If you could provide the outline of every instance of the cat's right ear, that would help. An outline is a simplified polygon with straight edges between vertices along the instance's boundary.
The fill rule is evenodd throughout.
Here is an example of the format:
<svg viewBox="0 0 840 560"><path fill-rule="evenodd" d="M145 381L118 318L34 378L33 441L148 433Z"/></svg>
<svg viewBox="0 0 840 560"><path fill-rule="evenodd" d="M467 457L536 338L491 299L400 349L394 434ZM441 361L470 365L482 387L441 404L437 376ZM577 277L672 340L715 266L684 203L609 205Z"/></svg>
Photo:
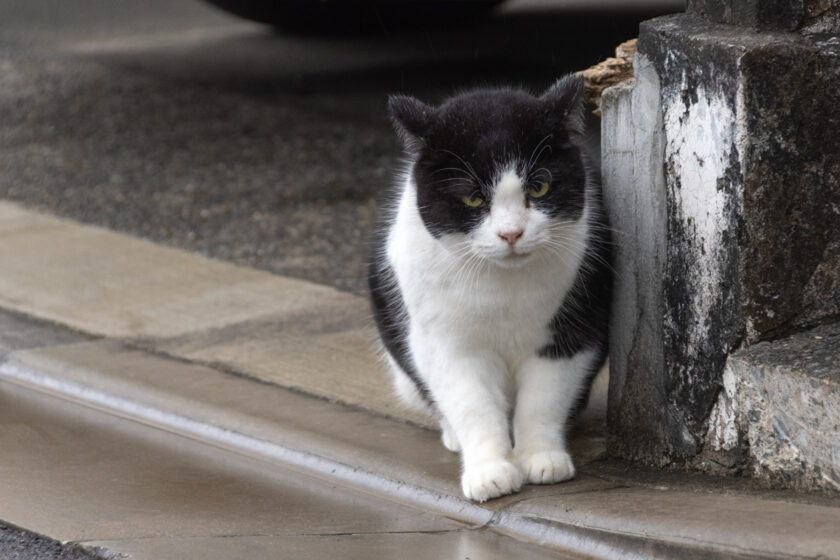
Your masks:
<svg viewBox="0 0 840 560"><path fill-rule="evenodd" d="M388 109L394 125L395 129L409 151L418 151L425 143L424 137L432 124L435 110L430 106L413 97L400 95L393 95L388 98Z"/></svg>

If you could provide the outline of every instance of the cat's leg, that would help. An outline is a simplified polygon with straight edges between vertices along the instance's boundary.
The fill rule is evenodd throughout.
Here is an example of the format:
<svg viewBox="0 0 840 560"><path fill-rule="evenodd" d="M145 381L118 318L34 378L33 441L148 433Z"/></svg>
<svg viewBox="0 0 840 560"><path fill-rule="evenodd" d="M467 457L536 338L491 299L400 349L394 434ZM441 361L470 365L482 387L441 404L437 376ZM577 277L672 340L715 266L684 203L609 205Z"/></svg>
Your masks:
<svg viewBox="0 0 840 560"><path fill-rule="evenodd" d="M390 368L394 384L395 391L402 402L409 408L417 412L423 413L431 417L437 417L441 431L441 441L446 448L454 453L462 450L454 431L445 418L435 413L430 404L423 399L415 381L411 379L390 355L386 355Z"/></svg>
<svg viewBox="0 0 840 560"><path fill-rule="evenodd" d="M393 381L393 386L396 393L402 403L411 410L425 414L431 417L435 416L433 408L430 405L422 396L416 383L398 364L390 355L386 354Z"/></svg>
<svg viewBox="0 0 840 560"><path fill-rule="evenodd" d="M449 451L456 452L461 452L461 446L453 429L446 420L442 416L439 420L441 431L441 439L443 444Z"/></svg>
<svg viewBox="0 0 840 560"><path fill-rule="evenodd" d="M590 365L595 356L592 352L584 351L571 358L552 359L535 356L526 360L517 370L517 394L514 421L515 458L527 482L538 484L549 484L573 478L575 472L574 465L566 449L566 421L588 375Z"/></svg>
<svg viewBox="0 0 840 560"><path fill-rule="evenodd" d="M447 352L440 344L414 344L415 358L442 416L462 450L462 490L467 498L482 502L488 499L518 491L522 483L522 476L511 455L512 449L509 433L508 414L508 402L505 391L506 367L500 360L484 356L464 356L462 351Z"/></svg>

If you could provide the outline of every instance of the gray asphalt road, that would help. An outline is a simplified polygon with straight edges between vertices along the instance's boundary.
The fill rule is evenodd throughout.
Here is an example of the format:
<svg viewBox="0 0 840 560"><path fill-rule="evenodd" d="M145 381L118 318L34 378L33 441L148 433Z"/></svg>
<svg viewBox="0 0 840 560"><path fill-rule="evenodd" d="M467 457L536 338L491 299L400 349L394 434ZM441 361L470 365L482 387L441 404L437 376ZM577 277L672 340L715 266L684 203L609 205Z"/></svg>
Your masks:
<svg viewBox="0 0 840 560"><path fill-rule="evenodd" d="M638 20L679 8L680 3L662 0L631 9L621 2L511 2L493 17L463 25L405 31L388 28L358 36L288 36L226 15L196 0L90 0L82 3L53 0L3 0L0 9L0 197L203 254L364 293L363 271L367 236L375 215L375 197L389 181L401 155L383 108L388 93L407 92L434 101L459 88L482 84L518 83L539 90L559 75L587 66L611 54L614 45L636 34Z"/></svg>

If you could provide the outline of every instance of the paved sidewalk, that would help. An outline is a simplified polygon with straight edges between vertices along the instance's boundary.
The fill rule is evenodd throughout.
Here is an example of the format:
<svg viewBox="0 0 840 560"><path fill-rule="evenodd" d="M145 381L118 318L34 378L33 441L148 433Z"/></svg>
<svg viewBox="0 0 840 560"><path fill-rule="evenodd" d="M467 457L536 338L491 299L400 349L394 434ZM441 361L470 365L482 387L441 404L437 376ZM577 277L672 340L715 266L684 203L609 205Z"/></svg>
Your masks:
<svg viewBox="0 0 840 560"><path fill-rule="evenodd" d="M60 410L88 426L53 433L20 427L2 432L14 440L2 446L21 452L0 456L0 468L16 474L0 486L0 519L56 538L149 557L187 557L201 550L232 552L237 545L269 558L289 544L260 523L276 514L226 515L227 506L204 507L202 489L143 494L144 485L113 486L118 469L88 479L77 469L128 455L138 461L148 452L131 438L160 442L163 432L173 433L171 444L202 464L216 464L220 457L249 457L283 479L319 480L331 492L360 492L418 513L421 519L446 519L462 528L478 528L544 547L533 554L580 554L599 557L726 558L840 558L840 500L827 496L763 491L744 482L628 468L602 459L603 446L597 411L571 440L581 474L572 482L546 487L527 486L521 493L479 505L464 500L459 490L457 457L446 451L421 419L396 407L373 345L374 339L364 300L335 290L223 263L0 203L0 308L10 311L0 314L0 395L19 404L12 418L35 414L26 402L54 402L34 409ZM123 450L97 448L97 437L70 442L104 423L130 434L109 439ZM229 499L251 502L248 476L229 473L212 487L230 486ZM164 475L152 469L140 478L150 483ZM254 497L254 504L306 503L277 501ZM38 443L40 459L33 459L30 443ZM398 531L426 532L419 524ZM78 403L99 411L80 413ZM24 468L29 460L42 467ZM194 508L204 512L196 521Z"/></svg>

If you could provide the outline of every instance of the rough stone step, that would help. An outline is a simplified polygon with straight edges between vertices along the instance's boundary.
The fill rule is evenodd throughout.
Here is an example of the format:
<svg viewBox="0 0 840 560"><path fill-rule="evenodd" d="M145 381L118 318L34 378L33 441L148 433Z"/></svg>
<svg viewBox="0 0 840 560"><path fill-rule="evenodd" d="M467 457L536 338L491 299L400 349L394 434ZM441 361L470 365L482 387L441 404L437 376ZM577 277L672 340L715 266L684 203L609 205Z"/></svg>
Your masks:
<svg viewBox="0 0 840 560"><path fill-rule="evenodd" d="M826 325L777 341L760 343L730 356L723 377L724 386L711 417L707 456L715 459L724 467L745 465L755 476L776 481L785 486L803 489L832 489L840 492L840 323Z"/></svg>

